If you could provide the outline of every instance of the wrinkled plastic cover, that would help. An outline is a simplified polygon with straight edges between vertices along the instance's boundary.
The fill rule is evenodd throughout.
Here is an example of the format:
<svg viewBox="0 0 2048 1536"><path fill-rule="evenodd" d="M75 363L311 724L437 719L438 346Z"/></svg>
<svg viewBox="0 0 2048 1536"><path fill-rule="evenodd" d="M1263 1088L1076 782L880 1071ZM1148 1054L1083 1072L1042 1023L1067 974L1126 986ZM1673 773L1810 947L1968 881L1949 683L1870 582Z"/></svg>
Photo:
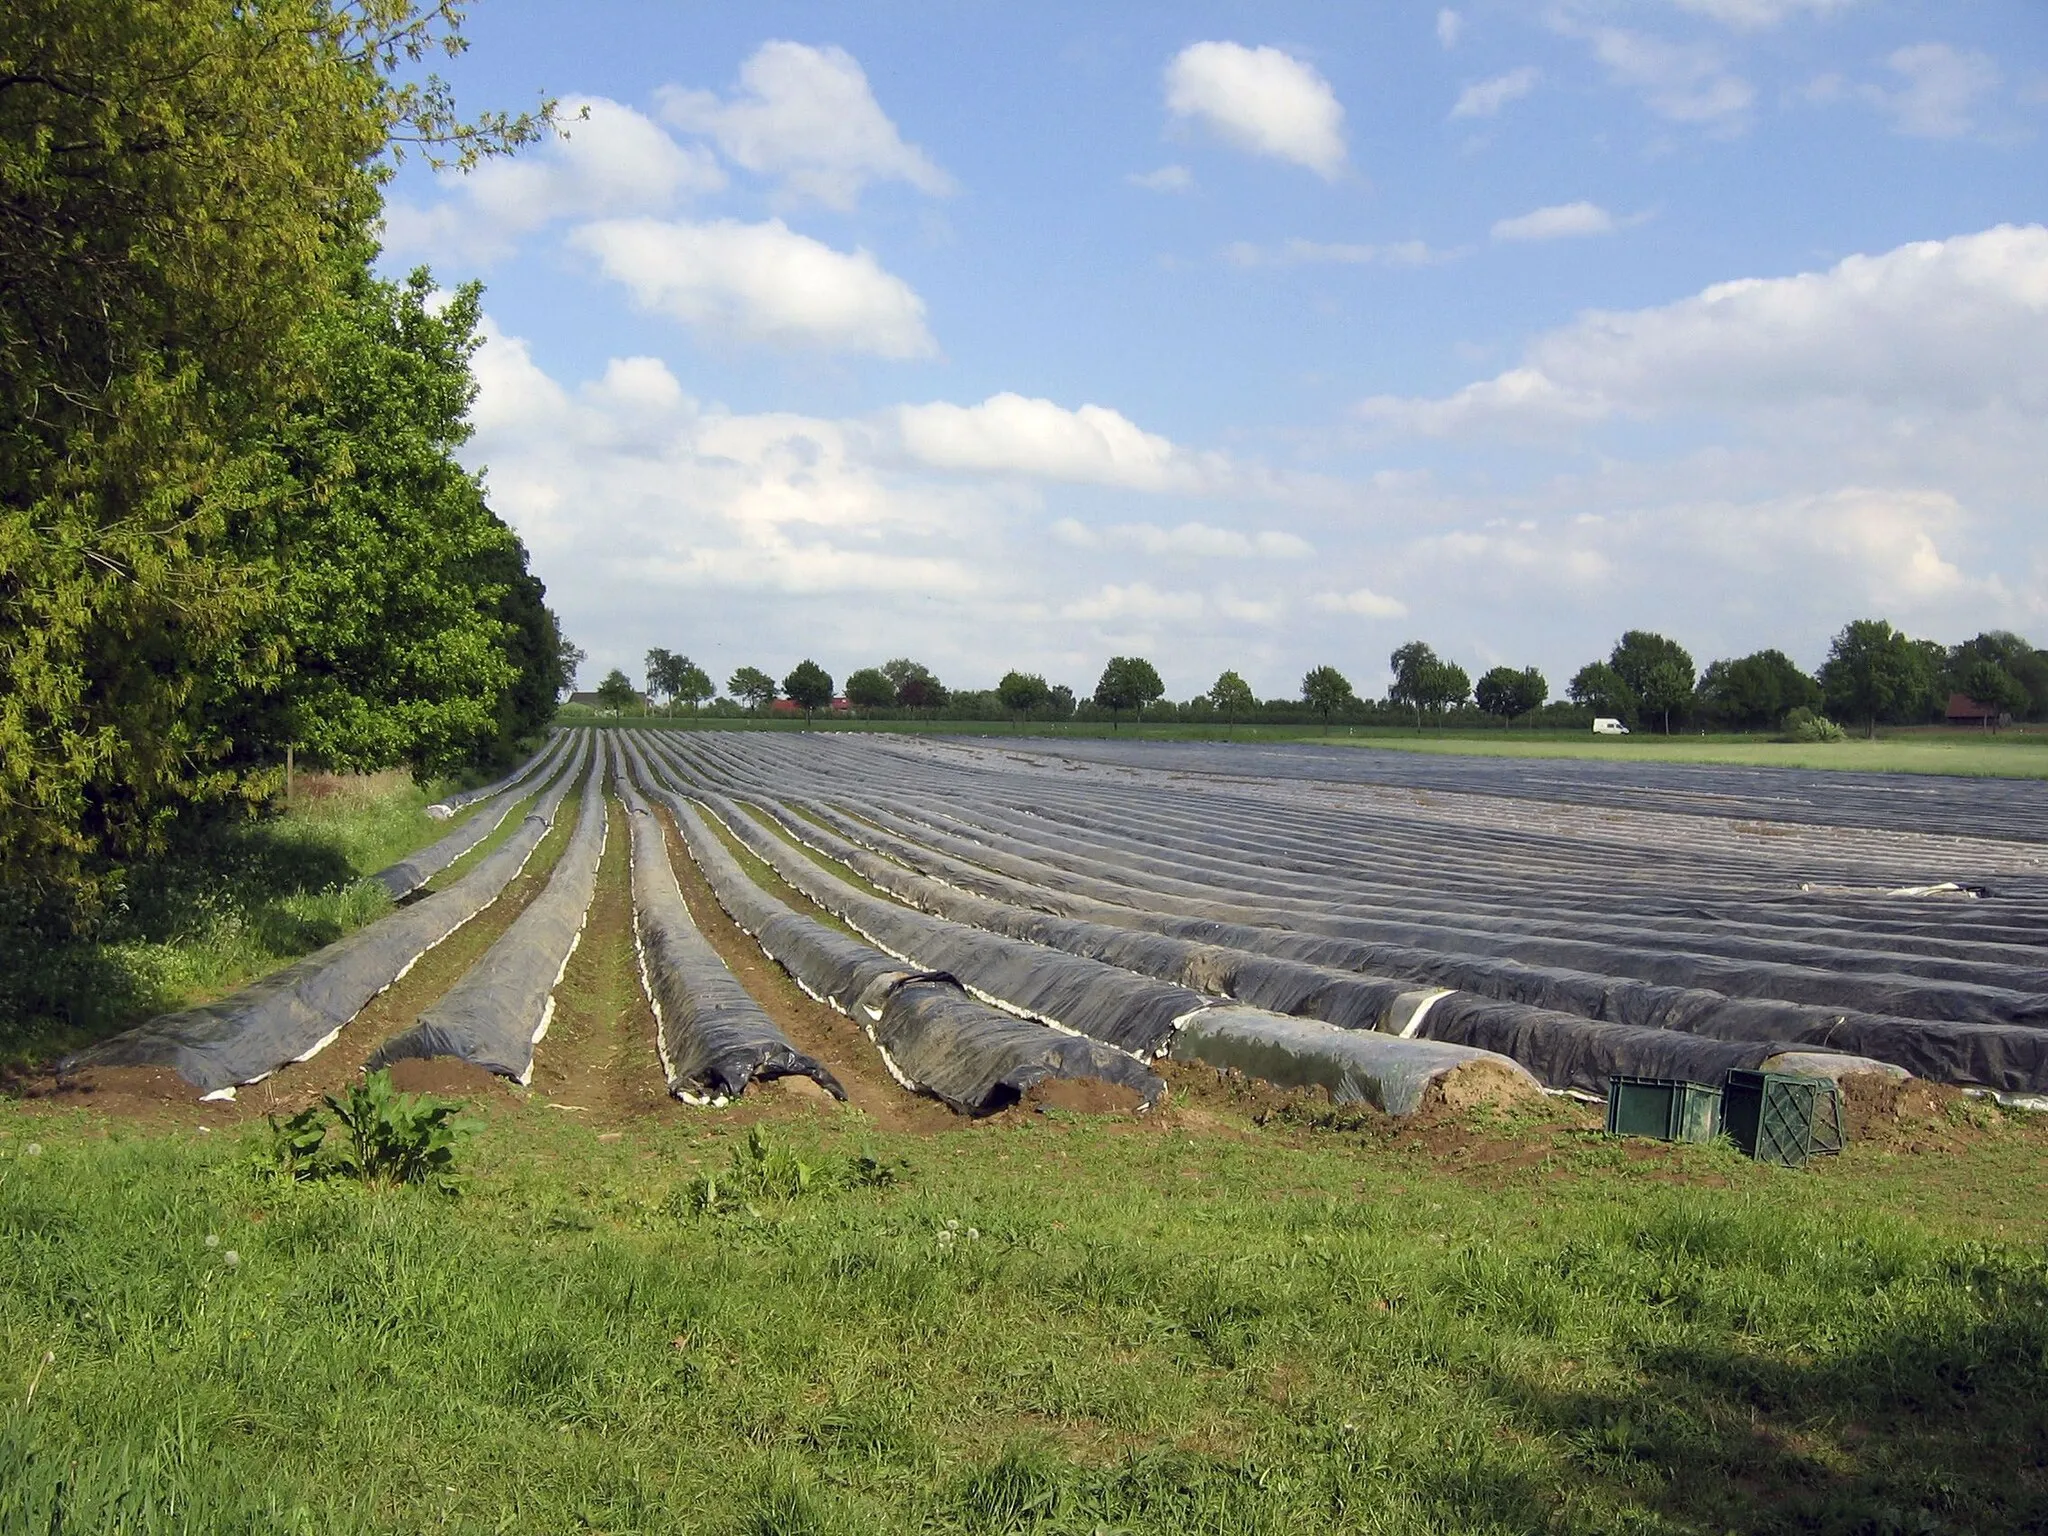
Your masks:
<svg viewBox="0 0 2048 1536"><path fill-rule="evenodd" d="M204 1093L257 1081L288 1064L317 1054L377 995L394 983L425 953L487 907L520 872L550 825L575 776L573 764L555 778L509 838L451 886L387 916L217 1002L159 1017L64 1060L58 1070L108 1066L167 1066ZM578 757L590 750L586 741L575 748Z"/></svg>
<svg viewBox="0 0 2048 1536"><path fill-rule="evenodd" d="M785 1076L808 1076L843 1101L846 1092L827 1068L794 1046L734 976L696 926L678 888L660 821L633 782L641 770L636 762L634 776L621 774L616 782L631 826L635 933L643 983L656 1017L661 1060L671 1093L689 1102L720 1104L739 1097L750 1082Z"/></svg>
<svg viewBox="0 0 2048 1536"><path fill-rule="evenodd" d="M1093 1040L1006 1015L971 999L954 977L907 966L902 960L792 910L749 877L686 798L656 780L654 791L671 811L691 853L720 904L805 990L854 1018L867 1031L898 1081L968 1115L993 1114L1048 1078L1094 1079L1131 1089L1148 1108L1164 1094L1164 1081L1129 1055Z"/></svg>
<svg viewBox="0 0 2048 1536"><path fill-rule="evenodd" d="M1185 1018L1173 1045L1173 1058L1237 1070L1287 1088L1325 1088L1336 1103L1367 1103L1395 1116L1414 1113L1430 1085L1470 1061L1490 1060L1525 1081L1532 1094L1539 1085L1527 1071L1499 1053L1462 1046L1355 1030L1253 1010L1218 1007Z"/></svg>
<svg viewBox="0 0 2048 1536"><path fill-rule="evenodd" d="M582 799L576 827L541 892L447 993L406 1030L382 1042L366 1064L371 1071L404 1058L454 1057L523 1083L531 1079L535 1047L545 1033L553 1011L553 995L578 944L594 894L607 831L605 772L610 747L601 733L594 733L595 750L582 783Z"/></svg>
<svg viewBox="0 0 2048 1536"><path fill-rule="evenodd" d="M568 733L559 733L546 749L496 785L443 803L451 812L495 792L497 798L449 835L372 875L395 900L405 897L491 835L516 806L556 772L572 745Z"/></svg>

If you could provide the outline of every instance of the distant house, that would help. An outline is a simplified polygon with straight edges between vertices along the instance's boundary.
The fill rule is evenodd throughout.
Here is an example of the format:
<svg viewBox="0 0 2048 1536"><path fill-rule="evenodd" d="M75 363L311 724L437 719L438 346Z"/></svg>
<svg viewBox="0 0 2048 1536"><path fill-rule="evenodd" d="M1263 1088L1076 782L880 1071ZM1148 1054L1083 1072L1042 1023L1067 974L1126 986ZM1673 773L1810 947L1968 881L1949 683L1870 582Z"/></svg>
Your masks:
<svg viewBox="0 0 2048 1536"><path fill-rule="evenodd" d="M792 700L785 698L776 698L769 707L771 714L781 716L794 716L802 713L801 708Z"/></svg>
<svg viewBox="0 0 2048 1536"><path fill-rule="evenodd" d="M1946 707L1945 720L1950 725L1969 725L1987 729L1996 729L2013 723L2011 713L1995 706L1983 704L1962 693L1952 693Z"/></svg>

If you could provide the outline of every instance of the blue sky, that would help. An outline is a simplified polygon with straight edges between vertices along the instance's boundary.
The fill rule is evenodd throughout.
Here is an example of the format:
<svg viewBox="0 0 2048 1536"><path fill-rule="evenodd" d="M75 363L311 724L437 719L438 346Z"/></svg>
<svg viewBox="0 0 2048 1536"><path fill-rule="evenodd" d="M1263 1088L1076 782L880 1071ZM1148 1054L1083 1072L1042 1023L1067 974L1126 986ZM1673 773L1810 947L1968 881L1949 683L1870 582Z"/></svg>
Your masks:
<svg viewBox="0 0 2048 1536"><path fill-rule="evenodd" d="M743 662L780 674L809 654L836 674L907 653L967 687L1019 665L1086 691L1110 653L1145 653L1182 698L1233 666L1273 697L1325 662L1377 693L1393 646L1419 636L1470 667L1540 664L1556 689L1626 627L1660 628L1706 660L1774 644L1811 666L1844 620L1873 613L1949 641L1996 624L2048 638L2048 159L2048 8L2033 0L1953 6L1878 0L1562 0L1556 5L546 4L488 0L450 77L469 108L563 99L569 136L463 178L408 167L391 188L386 263L488 285L474 459L597 675L660 644L725 675Z"/></svg>

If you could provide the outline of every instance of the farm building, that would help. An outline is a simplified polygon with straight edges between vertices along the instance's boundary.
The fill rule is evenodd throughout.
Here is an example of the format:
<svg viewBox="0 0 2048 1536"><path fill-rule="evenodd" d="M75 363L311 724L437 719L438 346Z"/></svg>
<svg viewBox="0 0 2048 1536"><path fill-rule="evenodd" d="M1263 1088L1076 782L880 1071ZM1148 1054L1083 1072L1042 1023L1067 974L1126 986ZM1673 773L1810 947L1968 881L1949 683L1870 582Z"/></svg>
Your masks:
<svg viewBox="0 0 2048 1536"><path fill-rule="evenodd" d="M1970 725L1988 729L1996 729L2012 724L2012 715L1998 706L1983 704L1962 693L1952 693L1946 707L1945 720L1948 725Z"/></svg>

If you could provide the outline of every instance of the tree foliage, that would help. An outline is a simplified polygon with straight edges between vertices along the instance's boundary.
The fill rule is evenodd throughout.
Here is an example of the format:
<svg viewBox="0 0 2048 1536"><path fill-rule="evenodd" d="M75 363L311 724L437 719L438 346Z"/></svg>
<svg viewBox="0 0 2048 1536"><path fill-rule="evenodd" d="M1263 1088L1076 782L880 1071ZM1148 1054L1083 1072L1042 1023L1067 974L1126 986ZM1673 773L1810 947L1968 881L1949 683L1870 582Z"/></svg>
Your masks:
<svg viewBox="0 0 2048 1536"><path fill-rule="evenodd" d="M1002 707L1016 717L1020 723L1025 716L1048 705L1051 700L1051 688L1042 675L1027 674L1014 670L1004 675L998 684L996 692Z"/></svg>
<svg viewBox="0 0 2048 1536"><path fill-rule="evenodd" d="M0 735L0 863L28 887L83 895L113 862L154 846L182 807L267 792L261 731L294 715L276 699L279 679L304 657L283 626L295 600L263 536L316 509L288 462L329 404L351 394L332 350L362 289L385 149L401 139L462 160L530 138L538 122L500 117L463 125L437 80L395 81L395 71L437 47L458 47L453 7L400 0L92 0L24 0L0 10ZM438 742L488 739L496 710L488 692L473 709L426 707L411 726ZM459 629L487 631L504 592L475 592ZM462 654L455 668L480 666L501 691L510 682L503 660ZM360 717L336 729L337 744L369 749ZM329 485L352 460L328 457Z"/></svg>
<svg viewBox="0 0 2048 1536"><path fill-rule="evenodd" d="M1693 697L1696 676L1692 656L1676 642L1650 631L1632 630L1623 634L1611 653L1608 664L1625 685L1631 698L1642 715L1659 717L1668 736L1673 715L1683 716Z"/></svg>
<svg viewBox="0 0 2048 1536"><path fill-rule="evenodd" d="M1884 620L1870 619L1849 622L1835 637L1818 677L1831 715L1864 723L1868 737L1874 738L1877 722L1898 717L1928 692L1932 679L1928 658L1911 639Z"/></svg>
<svg viewBox="0 0 2048 1536"><path fill-rule="evenodd" d="M875 667L865 667L852 672L846 680L846 697L853 708L866 710L883 709L892 706L896 700L896 686L882 669Z"/></svg>
<svg viewBox="0 0 2048 1536"><path fill-rule="evenodd" d="M1462 667L1442 660L1426 642L1414 641L1398 647L1390 656L1390 667L1395 675L1388 694L1389 704L1414 710L1419 730L1426 714L1438 713L1464 701L1470 693L1470 678Z"/></svg>
<svg viewBox="0 0 2048 1536"><path fill-rule="evenodd" d="M1113 726L1120 727L1120 713L1128 709L1142 710L1144 706L1163 696L1164 686L1155 668L1144 657L1112 657L1100 677L1093 698L1097 705L1112 712Z"/></svg>
<svg viewBox="0 0 2048 1536"><path fill-rule="evenodd" d="M1312 669L1304 676L1301 687L1302 698L1309 707L1321 716L1327 734L1331 715L1354 700L1352 685L1335 667L1324 665Z"/></svg>
<svg viewBox="0 0 2048 1536"><path fill-rule="evenodd" d="M1520 670L1498 665L1482 675L1475 688L1475 699L1480 710L1508 722L1541 707L1548 697L1548 682L1535 666Z"/></svg>
<svg viewBox="0 0 2048 1536"><path fill-rule="evenodd" d="M639 697L627 675L620 668L612 668L595 690L600 707L616 712L625 710L639 702Z"/></svg>
<svg viewBox="0 0 2048 1536"><path fill-rule="evenodd" d="M1638 719L1636 697L1620 674L1607 662L1593 662L1581 668L1568 685L1567 694L1571 701L1593 711L1595 715L1616 718L1633 727Z"/></svg>
<svg viewBox="0 0 2048 1536"><path fill-rule="evenodd" d="M770 675L758 668L750 666L741 666L732 673L727 682L727 690L731 696L757 711L765 710L773 703L778 694L777 685Z"/></svg>
<svg viewBox="0 0 2048 1536"><path fill-rule="evenodd" d="M817 710L829 706L833 698L833 680L816 661L805 658L783 679L782 692L803 710L808 718Z"/></svg>
<svg viewBox="0 0 2048 1536"><path fill-rule="evenodd" d="M1232 726L1237 718L1252 713L1257 707L1257 699L1249 684L1234 670L1227 670L1220 675L1209 691L1207 696L1216 711L1224 716L1227 727Z"/></svg>
<svg viewBox="0 0 2048 1536"><path fill-rule="evenodd" d="M1780 650L1766 649L1741 658L1714 661L1701 676L1695 694L1702 710L1712 722L1741 729L1776 729L1794 709L1815 710L1822 702L1819 686Z"/></svg>

